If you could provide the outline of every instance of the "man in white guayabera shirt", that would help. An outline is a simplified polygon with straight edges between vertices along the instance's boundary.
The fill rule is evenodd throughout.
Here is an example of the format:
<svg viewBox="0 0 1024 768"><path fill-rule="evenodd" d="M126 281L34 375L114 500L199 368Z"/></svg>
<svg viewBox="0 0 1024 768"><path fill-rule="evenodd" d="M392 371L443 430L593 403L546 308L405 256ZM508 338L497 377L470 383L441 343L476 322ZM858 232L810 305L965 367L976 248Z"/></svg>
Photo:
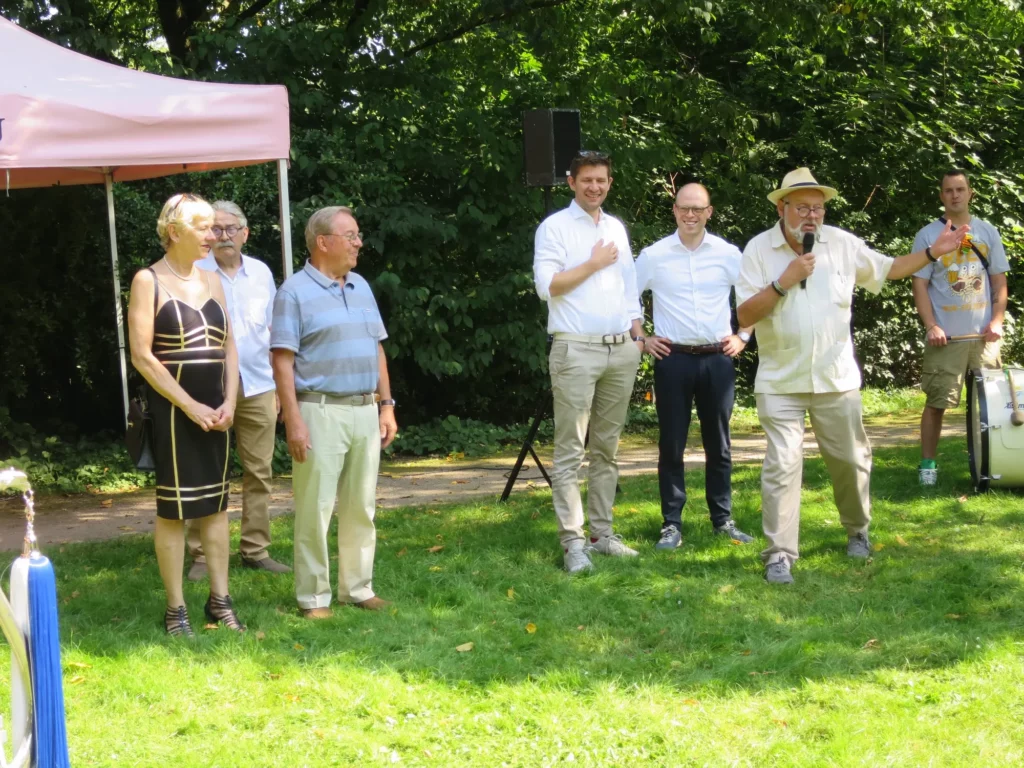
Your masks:
<svg viewBox="0 0 1024 768"><path fill-rule="evenodd" d="M276 395L269 348L273 301L276 291L272 275L266 263L241 253L249 234L246 217L238 205L228 201L218 201L213 204L215 215L213 231L217 239L210 254L198 263L199 268L219 274L223 286L239 360L240 385L234 424L235 444L243 467L240 553L242 566L275 573L291 572L290 567L271 558L267 550L271 542L269 508L277 415ZM198 533L198 526L189 525L188 544L193 560L188 576L190 580L201 580L206 574L206 565Z"/></svg>
<svg viewBox="0 0 1024 768"><path fill-rule="evenodd" d="M922 364L922 388L927 398L921 421L921 463L919 469L920 485L935 485L937 481L936 455L945 409L958 407L967 369L999 367L1003 320L1006 306L1008 261L999 232L990 223L972 216L969 208L973 193L967 174L958 168L947 172L942 178L939 196L944 206L944 216L928 224L916 234L914 250L930 247L949 221L955 229L969 224L971 232L957 248L947 253L935 253L939 261L927 264L913 276L913 290L916 307L926 331L926 344Z"/></svg>
<svg viewBox="0 0 1024 768"><path fill-rule="evenodd" d="M592 569L589 551L612 556L637 556L612 530L612 509L618 477L617 450L644 343L634 264L624 224L601 209L612 183L610 158L601 152L580 152L571 163L568 181L576 196L567 208L550 215L538 228L535 237L534 278L538 296L549 304L548 332L554 337L548 361L554 401L554 452L552 493L566 569L570 574ZM584 517L578 477L589 424L588 515L591 529L589 543L584 533Z"/></svg>
<svg viewBox="0 0 1024 768"><path fill-rule="evenodd" d="M759 419L768 441L762 469L762 524L769 546L761 553L768 583L792 584L791 565L798 557L798 551L805 415L809 416L822 455L830 475L839 516L847 535L847 556L865 559L869 557L871 447L863 426L860 371L855 360L850 326L854 286L879 293L885 280L905 278L937 258L929 247L894 259L874 251L863 240L842 229L824 225L826 203L838 194L834 188L818 184L807 167L787 173L780 187L767 195L780 217L776 225L751 239L744 251L737 291L739 324L756 328L759 360L754 389ZM936 254L952 250L962 236L947 225L933 243ZM808 235L814 246L805 251L802 243Z"/></svg>
<svg viewBox="0 0 1024 768"><path fill-rule="evenodd" d="M732 518L730 421L734 405L735 369L733 359L742 352L750 338L750 328L732 333L730 295L738 279L742 254L736 246L705 230L713 211L708 189L697 182L680 187L672 207L678 230L643 250L635 263L639 292L652 291L654 335L647 337L645 351L655 356L654 381L659 430L658 478L663 522L656 550L673 550L682 544L682 511L687 499L683 458L694 404L699 419L706 462L705 495L714 532L740 543L751 543L753 538L737 528Z"/></svg>

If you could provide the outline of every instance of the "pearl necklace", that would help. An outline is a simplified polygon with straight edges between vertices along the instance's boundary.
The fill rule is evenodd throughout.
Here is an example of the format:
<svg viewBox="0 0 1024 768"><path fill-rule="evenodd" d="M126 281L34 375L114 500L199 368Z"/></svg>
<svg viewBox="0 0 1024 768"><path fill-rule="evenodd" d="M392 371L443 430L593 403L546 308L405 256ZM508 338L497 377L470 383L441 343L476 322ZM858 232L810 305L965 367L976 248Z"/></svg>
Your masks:
<svg viewBox="0 0 1024 768"><path fill-rule="evenodd" d="M194 277L196 269L194 261L191 267L191 271L187 276L183 276L174 269L165 255L163 259L167 267L175 277L183 281L191 280Z"/></svg>

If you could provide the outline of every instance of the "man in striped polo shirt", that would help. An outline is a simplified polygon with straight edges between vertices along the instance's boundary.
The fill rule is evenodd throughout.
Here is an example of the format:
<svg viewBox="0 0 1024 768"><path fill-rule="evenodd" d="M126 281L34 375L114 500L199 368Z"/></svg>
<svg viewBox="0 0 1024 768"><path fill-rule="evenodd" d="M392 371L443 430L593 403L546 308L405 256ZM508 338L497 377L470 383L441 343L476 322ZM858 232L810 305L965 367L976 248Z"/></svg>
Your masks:
<svg viewBox="0 0 1024 768"><path fill-rule="evenodd" d="M397 431L385 354L380 343L387 335L368 281L353 272L363 240L350 208L335 206L317 210L306 223L305 238L310 257L303 269L284 282L275 297L271 339L274 373L293 464L293 489L295 501L294 562L296 598L303 615L314 620L331 616L331 594L327 533L332 512L338 513L338 601L377 611L390 604L373 594L372 577L376 535L374 524L375 496L380 450L390 444Z"/></svg>

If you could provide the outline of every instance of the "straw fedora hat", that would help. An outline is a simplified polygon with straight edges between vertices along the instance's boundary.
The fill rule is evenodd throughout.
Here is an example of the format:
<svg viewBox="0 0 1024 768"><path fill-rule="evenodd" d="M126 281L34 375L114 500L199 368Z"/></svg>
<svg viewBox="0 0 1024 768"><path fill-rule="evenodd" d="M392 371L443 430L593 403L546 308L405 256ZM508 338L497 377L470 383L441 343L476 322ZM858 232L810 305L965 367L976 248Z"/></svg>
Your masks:
<svg viewBox="0 0 1024 768"><path fill-rule="evenodd" d="M811 189L823 192L825 201L833 199L839 193L834 188L818 184L808 167L800 167L785 176L779 189L772 192L767 196L772 203L776 203L792 192L804 189Z"/></svg>

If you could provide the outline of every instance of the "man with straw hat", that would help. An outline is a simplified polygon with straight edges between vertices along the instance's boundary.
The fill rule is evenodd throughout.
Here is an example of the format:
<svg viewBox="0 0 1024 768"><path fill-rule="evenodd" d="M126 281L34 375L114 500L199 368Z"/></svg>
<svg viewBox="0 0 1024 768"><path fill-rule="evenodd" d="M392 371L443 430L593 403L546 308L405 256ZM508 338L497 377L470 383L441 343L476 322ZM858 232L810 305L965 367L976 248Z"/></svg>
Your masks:
<svg viewBox="0 0 1024 768"><path fill-rule="evenodd" d="M760 357L754 388L759 417L767 438L767 451L762 470L762 524L769 546L761 553L768 583L792 584L791 565L798 557L799 519L802 475L804 418L808 414L831 479L838 513L848 536L847 556L869 558L871 449L863 426L860 392L861 376L854 355L850 326L853 288L858 285L877 294L886 279L907 278L940 255L956 248L969 226L953 231L949 223L928 248L896 258L884 256L847 231L823 224L827 203L839 193L833 188L819 184L806 166L786 174L779 188L767 196L777 208L779 223L753 238L746 246L737 287L738 321L742 327L755 326Z"/></svg>

